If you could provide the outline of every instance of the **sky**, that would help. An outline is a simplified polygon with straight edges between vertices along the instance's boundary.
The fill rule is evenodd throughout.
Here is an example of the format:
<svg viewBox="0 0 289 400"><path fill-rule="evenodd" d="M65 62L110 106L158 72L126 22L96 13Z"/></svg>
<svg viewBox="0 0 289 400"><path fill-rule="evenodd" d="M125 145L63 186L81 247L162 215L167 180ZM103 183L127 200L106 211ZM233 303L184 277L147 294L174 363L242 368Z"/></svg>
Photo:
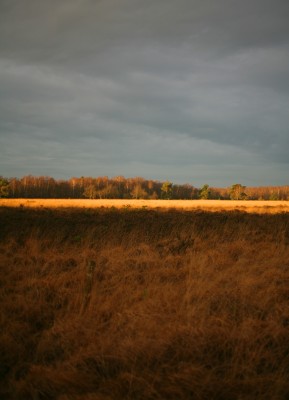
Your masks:
<svg viewBox="0 0 289 400"><path fill-rule="evenodd" d="M0 175L7 177L21 177L29 174L51 176L57 179L67 179L74 176L141 176L148 179L169 180L175 183L189 183L198 187L206 183L212 186L225 187L237 182L248 186L289 185L289 0L24 0L0 0Z"/></svg>

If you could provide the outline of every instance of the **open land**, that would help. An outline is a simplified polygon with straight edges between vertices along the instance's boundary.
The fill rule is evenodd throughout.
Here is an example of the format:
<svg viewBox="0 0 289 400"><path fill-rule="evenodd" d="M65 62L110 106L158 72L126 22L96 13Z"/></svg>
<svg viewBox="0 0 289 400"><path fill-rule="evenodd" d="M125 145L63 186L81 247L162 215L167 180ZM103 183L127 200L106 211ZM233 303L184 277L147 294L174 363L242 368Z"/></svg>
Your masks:
<svg viewBox="0 0 289 400"><path fill-rule="evenodd" d="M112 399L288 399L289 394L289 214L279 202L265 202L265 208L252 208L229 210L214 208L206 209L207 203L184 201L180 209L176 209L173 200L165 211L163 201L151 202L76 200L1 200L0 215L0 399L15 399L103 400ZM202 209L192 207L194 203L202 204ZM240 202L240 207L245 207L251 202Z"/></svg>
<svg viewBox="0 0 289 400"><path fill-rule="evenodd" d="M257 213L272 213L289 212L289 201L261 201L249 200L245 201L229 200L146 200L124 199L43 199L6 199L2 198L0 201L0 206L17 207L28 207L33 208L37 207L52 208L98 208L102 207L107 208L113 207L118 208L128 208L169 209L198 210L219 211L238 210Z"/></svg>

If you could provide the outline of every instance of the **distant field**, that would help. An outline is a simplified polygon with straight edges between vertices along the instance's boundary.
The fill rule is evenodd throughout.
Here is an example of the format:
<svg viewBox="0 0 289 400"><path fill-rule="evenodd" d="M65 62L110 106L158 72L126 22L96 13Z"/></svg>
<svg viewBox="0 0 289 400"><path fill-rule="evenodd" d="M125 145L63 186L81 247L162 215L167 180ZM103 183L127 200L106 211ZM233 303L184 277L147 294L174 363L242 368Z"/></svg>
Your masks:
<svg viewBox="0 0 289 400"><path fill-rule="evenodd" d="M105 199L101 200L75 199L0 199L0 206L17 207L29 207L36 208L40 207L49 208L97 208L102 207L109 208L113 207L118 208L130 208L169 209L178 209L193 210L200 209L212 211L239 210L248 212L267 213L289 212L289 201L243 201L221 200L144 200L122 199Z"/></svg>

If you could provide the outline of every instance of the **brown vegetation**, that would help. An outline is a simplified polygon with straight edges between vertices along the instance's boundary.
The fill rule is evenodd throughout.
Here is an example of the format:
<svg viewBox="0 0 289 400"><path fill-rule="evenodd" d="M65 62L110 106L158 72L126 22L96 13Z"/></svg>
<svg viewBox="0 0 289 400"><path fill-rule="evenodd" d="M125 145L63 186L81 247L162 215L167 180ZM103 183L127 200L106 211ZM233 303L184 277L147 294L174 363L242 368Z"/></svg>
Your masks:
<svg viewBox="0 0 289 400"><path fill-rule="evenodd" d="M220 212L132 209L29 209L25 207L11 208L1 207L0 212L0 286L1 290L0 369L0 399L76 399L287 399L289 395L289 214L250 214L237 211Z"/></svg>

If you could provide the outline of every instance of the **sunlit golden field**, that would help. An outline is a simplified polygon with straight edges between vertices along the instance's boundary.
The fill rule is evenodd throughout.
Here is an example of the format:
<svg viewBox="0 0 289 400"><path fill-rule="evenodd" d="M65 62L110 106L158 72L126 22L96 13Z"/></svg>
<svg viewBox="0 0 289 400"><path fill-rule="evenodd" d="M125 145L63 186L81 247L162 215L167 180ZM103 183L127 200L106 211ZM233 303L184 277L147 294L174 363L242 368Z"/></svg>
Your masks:
<svg viewBox="0 0 289 400"><path fill-rule="evenodd" d="M289 399L289 215L283 202L265 202L264 206L254 201L255 211L250 202L237 202L246 209L219 211L219 202L184 201L180 202L168 201L169 207L164 211L165 201L29 200L1 200L0 215L0 380L0 399L106 400L111 399ZM233 206L235 202L222 202L222 207ZM73 204L79 204L74 208L67 208ZM180 204L181 209L172 209Z"/></svg>
<svg viewBox="0 0 289 400"><path fill-rule="evenodd" d="M66 208L98 208L100 207L109 208L113 207L118 208L138 208L161 209L172 209L195 210L197 209L202 210L217 211L238 210L257 213L270 213L289 212L289 201L261 201L249 200L245 201L229 200L146 200L124 199L97 199L93 200L85 199L4 199L0 199L0 206L19 207L19 206L23 207Z"/></svg>

